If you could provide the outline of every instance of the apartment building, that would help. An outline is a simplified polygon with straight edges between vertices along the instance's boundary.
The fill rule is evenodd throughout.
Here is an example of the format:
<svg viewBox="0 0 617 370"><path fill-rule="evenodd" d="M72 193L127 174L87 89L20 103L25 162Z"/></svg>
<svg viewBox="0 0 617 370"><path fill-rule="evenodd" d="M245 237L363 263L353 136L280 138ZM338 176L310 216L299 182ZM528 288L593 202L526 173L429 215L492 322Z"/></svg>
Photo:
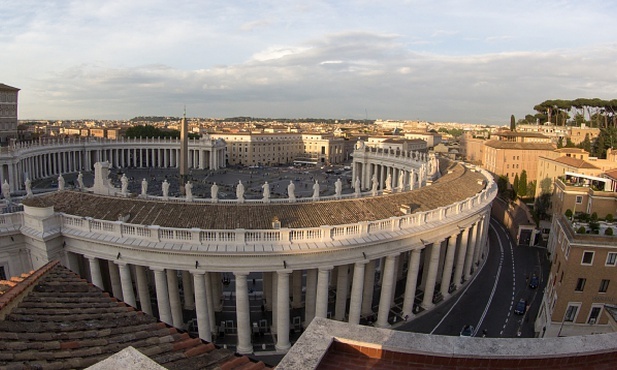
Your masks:
<svg viewBox="0 0 617 370"><path fill-rule="evenodd" d="M345 139L340 137L335 137L333 133L301 133L301 139L303 144L304 156L313 159L317 160L318 163L342 163L345 159Z"/></svg>
<svg viewBox="0 0 617 370"><path fill-rule="evenodd" d="M428 144L426 141L419 139L405 139L398 136L395 137L391 136L372 136L367 139L366 145L373 147L384 149L396 150L405 151L419 151L426 152L428 148Z"/></svg>
<svg viewBox="0 0 617 370"><path fill-rule="evenodd" d="M434 132L407 132L404 134L404 138L409 140L418 139L422 140L426 142L428 147L431 148L440 143L442 138L441 134Z"/></svg>
<svg viewBox="0 0 617 370"><path fill-rule="evenodd" d="M617 235L617 223L600 221L596 225L597 234L591 224L567 218L565 213L568 209L576 214L580 212L590 214L595 212L601 220L608 216L617 214L617 193L611 190L615 186L609 178L568 173L565 177L556 179L553 200L554 214L548 244L548 250L552 265L542 303L535 325L536 329L540 336L550 337L593 334L614 331L604 306L617 302ZM606 232L610 228L612 232Z"/></svg>
<svg viewBox="0 0 617 370"><path fill-rule="evenodd" d="M259 133L241 132L239 133L214 133L210 134L211 140L221 139L226 142L226 155L228 165L245 165L249 166L285 164L292 163L295 158L301 157L304 151L304 146L301 134L295 133Z"/></svg>
<svg viewBox="0 0 617 370"><path fill-rule="evenodd" d="M499 176L507 176L511 184L517 174L520 177L522 171L525 170L527 175L527 181L529 182L537 180L537 170L538 160L540 156L549 157L555 148L555 145L547 142L501 141L503 140L488 140L484 145L483 167L487 170Z"/></svg>
<svg viewBox="0 0 617 370"><path fill-rule="evenodd" d="M16 139L18 135L17 131L18 121L18 93L21 89L16 88L0 83L0 145L7 145L10 139Z"/></svg>

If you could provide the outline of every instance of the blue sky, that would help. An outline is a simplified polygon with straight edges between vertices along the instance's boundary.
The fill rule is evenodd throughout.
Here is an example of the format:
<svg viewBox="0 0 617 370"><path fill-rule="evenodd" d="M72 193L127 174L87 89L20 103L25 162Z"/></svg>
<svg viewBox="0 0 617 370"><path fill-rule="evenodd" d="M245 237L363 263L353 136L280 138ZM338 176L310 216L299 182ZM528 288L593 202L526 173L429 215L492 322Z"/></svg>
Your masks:
<svg viewBox="0 0 617 370"><path fill-rule="evenodd" d="M20 88L19 119L126 119L141 115L181 115L184 104L190 117L223 117L242 116L288 118L420 119L429 121L509 124L510 114L520 117L532 112L534 105L548 99L571 99L581 97L617 98L617 1L428 1L148 1L144 0L66 1L0 0L0 82Z"/></svg>

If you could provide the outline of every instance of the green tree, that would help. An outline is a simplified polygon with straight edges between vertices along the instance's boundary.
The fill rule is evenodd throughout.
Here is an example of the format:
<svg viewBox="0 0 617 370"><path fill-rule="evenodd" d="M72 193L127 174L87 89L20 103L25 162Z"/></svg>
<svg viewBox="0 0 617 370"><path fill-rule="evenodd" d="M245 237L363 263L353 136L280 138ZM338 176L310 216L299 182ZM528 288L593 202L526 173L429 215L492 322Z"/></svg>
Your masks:
<svg viewBox="0 0 617 370"><path fill-rule="evenodd" d="M560 149L564 147L563 142L563 137L559 137L557 143L557 148Z"/></svg>
<svg viewBox="0 0 617 370"><path fill-rule="evenodd" d="M589 134L586 134L584 140L579 144L579 148L580 148L590 153L591 153L591 142L589 136Z"/></svg>
<svg viewBox="0 0 617 370"><path fill-rule="evenodd" d="M513 198L515 198L518 196L519 192L519 177L518 173L516 173L513 182L513 189L514 195L513 193Z"/></svg>
<svg viewBox="0 0 617 370"><path fill-rule="evenodd" d="M527 183L527 175L526 170L523 169L519 178L518 191L518 195L521 197L526 197L527 195L528 184Z"/></svg>
<svg viewBox="0 0 617 370"><path fill-rule="evenodd" d="M515 131L516 129L516 123L515 116L513 115L511 115L510 124L510 129L511 131Z"/></svg>
<svg viewBox="0 0 617 370"><path fill-rule="evenodd" d="M536 192L536 184L537 184L536 180L532 180L534 181L530 181L527 185L527 196L531 198L535 198Z"/></svg>

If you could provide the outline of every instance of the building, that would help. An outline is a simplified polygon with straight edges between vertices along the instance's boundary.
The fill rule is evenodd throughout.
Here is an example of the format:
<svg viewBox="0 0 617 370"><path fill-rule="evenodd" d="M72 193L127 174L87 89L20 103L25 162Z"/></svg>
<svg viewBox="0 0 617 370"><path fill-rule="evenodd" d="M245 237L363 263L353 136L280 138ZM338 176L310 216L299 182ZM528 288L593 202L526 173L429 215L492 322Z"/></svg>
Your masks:
<svg viewBox="0 0 617 370"><path fill-rule="evenodd" d="M487 170L499 176L507 176L511 184L517 175L520 177L522 171L525 170L527 174L527 181L529 182L537 180L537 175L538 159L542 156L546 157L551 154L555 148L554 144L543 142L517 142L498 140L491 140L484 143L484 150L483 167Z"/></svg>
<svg viewBox="0 0 617 370"><path fill-rule="evenodd" d="M469 282L486 253L490 209L497 192L496 184L488 172L447 160L437 161L423 154L385 152L359 146L354 154L354 170L357 175L380 173L371 191L357 191L342 197L335 195L309 198L231 199L166 199L154 196L126 196L110 186L104 173L95 173L94 189L106 188L106 192L64 190L25 199L23 211L0 215L0 265L8 276L39 268L55 259L115 297L148 314L155 313L161 321L178 329L186 326L183 308L193 311L201 340L217 342L230 329L237 340L228 346L239 353L251 353L258 349L253 340L254 328L276 336L275 349L282 354L291 347L290 333L307 326L316 317L329 317L352 324L372 322L378 327L387 327L393 322L433 308ZM226 296L235 306L234 317L220 321ZM394 190L386 192L381 178L386 174L398 174ZM263 289L251 293L251 279L263 281ZM402 298L402 305L392 305L394 295ZM140 145L130 141L125 149ZM302 314L293 314L297 308L303 308Z"/></svg>
<svg viewBox="0 0 617 370"><path fill-rule="evenodd" d="M250 166L284 164L290 164L295 159L303 156L304 150L304 145L302 139L302 135L298 133L250 133L213 133L209 135L213 140L220 139L226 143L226 160L229 165L241 165Z"/></svg>
<svg viewBox="0 0 617 370"><path fill-rule="evenodd" d="M617 212L617 193L612 191L613 185L609 178L570 173L566 173L564 177L556 179L553 200L553 208L554 212L548 244L548 250L552 264L540 311L536 320L536 331L547 337L581 335L603 333L613 331L608 316L604 314L604 306L617 301L617 236L617 225L612 222L612 218ZM595 213L600 221L596 223L578 215L583 213L589 215ZM574 215L571 219L565 216L567 209Z"/></svg>
<svg viewBox="0 0 617 370"><path fill-rule="evenodd" d="M404 139L418 139L422 140L426 142L429 148L433 147L441 142L441 134L433 131L426 132L404 132Z"/></svg>
<svg viewBox="0 0 617 370"><path fill-rule="evenodd" d="M390 150L409 151L419 151L426 152L428 148L428 143L421 139L406 139L399 136L369 136L365 145L377 148Z"/></svg>
<svg viewBox="0 0 617 370"><path fill-rule="evenodd" d="M0 83L0 145L3 146L7 145L10 139L17 139L18 131L17 133L18 119L18 93L20 89L16 88Z"/></svg>
<svg viewBox="0 0 617 370"><path fill-rule="evenodd" d="M304 151L303 156L307 158L315 159L319 163L335 164L340 163L347 159L344 149L344 139L340 137L336 137L331 133L302 133L302 142Z"/></svg>

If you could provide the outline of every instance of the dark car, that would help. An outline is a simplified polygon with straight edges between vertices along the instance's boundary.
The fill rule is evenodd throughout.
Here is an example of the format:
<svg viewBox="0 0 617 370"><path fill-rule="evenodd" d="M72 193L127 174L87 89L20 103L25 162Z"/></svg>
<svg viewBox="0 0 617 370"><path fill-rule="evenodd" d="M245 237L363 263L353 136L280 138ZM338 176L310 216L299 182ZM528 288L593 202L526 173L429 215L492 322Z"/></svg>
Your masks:
<svg viewBox="0 0 617 370"><path fill-rule="evenodd" d="M533 275L530 280L529 285L529 286L531 289L535 289L537 288L539 284L539 280L537 276L535 275Z"/></svg>
<svg viewBox="0 0 617 370"><path fill-rule="evenodd" d="M526 311L527 305L527 301L524 299L520 299L516 305L514 311L514 313L520 315L524 315Z"/></svg>
<svg viewBox="0 0 617 370"><path fill-rule="evenodd" d="M460 333L460 336L463 337L471 337L473 336L475 332L475 328L471 325L465 325L462 329Z"/></svg>

